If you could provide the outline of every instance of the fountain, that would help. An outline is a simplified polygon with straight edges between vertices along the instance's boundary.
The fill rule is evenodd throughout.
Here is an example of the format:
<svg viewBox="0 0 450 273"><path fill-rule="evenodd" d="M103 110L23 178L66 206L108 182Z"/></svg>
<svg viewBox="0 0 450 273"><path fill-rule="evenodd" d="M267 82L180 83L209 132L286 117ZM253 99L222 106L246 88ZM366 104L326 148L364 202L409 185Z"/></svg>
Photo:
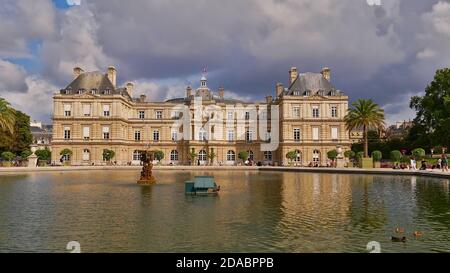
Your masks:
<svg viewBox="0 0 450 273"><path fill-rule="evenodd" d="M153 165L152 162L154 157L154 153L150 151L144 151L141 155L141 162L143 163L143 167L142 169L140 178L137 182L137 184L142 185L150 185L156 183L156 180L152 174L152 169Z"/></svg>

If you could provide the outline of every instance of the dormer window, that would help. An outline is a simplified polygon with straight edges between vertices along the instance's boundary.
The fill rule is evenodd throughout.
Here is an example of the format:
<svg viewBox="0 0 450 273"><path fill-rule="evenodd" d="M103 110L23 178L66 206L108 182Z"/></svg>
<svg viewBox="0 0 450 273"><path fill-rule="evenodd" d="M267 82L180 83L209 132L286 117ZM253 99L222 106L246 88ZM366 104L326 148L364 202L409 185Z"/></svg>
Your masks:
<svg viewBox="0 0 450 273"><path fill-rule="evenodd" d="M95 95L96 93L97 95L97 89L91 89L91 94Z"/></svg>
<svg viewBox="0 0 450 273"><path fill-rule="evenodd" d="M105 89L104 92L105 95L109 95L111 93L110 89Z"/></svg>
<svg viewBox="0 0 450 273"><path fill-rule="evenodd" d="M79 89L78 92L78 94L82 94L84 90L83 89Z"/></svg>
<svg viewBox="0 0 450 273"><path fill-rule="evenodd" d="M311 95L311 91L309 90L308 89L305 93L306 96L310 96Z"/></svg>

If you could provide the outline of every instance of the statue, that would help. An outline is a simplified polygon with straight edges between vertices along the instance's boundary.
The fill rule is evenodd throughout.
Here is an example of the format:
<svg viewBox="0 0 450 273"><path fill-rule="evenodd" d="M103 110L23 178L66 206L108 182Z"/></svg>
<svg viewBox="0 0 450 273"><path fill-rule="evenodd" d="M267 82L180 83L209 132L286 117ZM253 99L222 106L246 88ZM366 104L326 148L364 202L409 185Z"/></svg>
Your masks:
<svg viewBox="0 0 450 273"><path fill-rule="evenodd" d="M341 146L339 144L336 148L337 153L336 162L336 167L339 168L344 168L346 163L345 158L343 154L343 150Z"/></svg>
<svg viewBox="0 0 450 273"><path fill-rule="evenodd" d="M149 151L144 151L141 155L141 162L143 163L143 167L141 173L140 179L136 182L140 185L148 185L156 183L156 181L152 174L152 170L153 164L152 165L153 157L153 153Z"/></svg>

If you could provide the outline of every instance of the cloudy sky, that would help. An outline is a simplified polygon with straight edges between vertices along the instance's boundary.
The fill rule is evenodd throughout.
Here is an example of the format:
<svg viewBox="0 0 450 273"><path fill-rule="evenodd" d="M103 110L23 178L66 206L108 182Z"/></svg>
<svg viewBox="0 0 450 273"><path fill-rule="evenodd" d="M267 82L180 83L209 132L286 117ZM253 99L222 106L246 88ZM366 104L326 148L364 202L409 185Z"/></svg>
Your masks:
<svg viewBox="0 0 450 273"><path fill-rule="evenodd" d="M118 83L136 82L137 93L146 93L150 100L162 100L184 95L185 85L197 86L203 66L208 68L208 85L214 89L224 86L228 95L246 100L263 100L264 96L274 93L276 81L287 84L289 67L295 66L302 72L319 72L323 66L331 67L333 84L350 96L351 101L361 98L372 98L386 109L388 122L410 118L415 115L408 107L410 96L421 93L433 77L435 70L450 65L450 0L381 0L381 6L369 5L370 0L134 0L127 1L119 0L1 0L0 11L0 95L35 119L50 122L52 110L52 94L72 81L72 68L78 65L87 71L96 70L105 71L110 64L118 69Z"/></svg>

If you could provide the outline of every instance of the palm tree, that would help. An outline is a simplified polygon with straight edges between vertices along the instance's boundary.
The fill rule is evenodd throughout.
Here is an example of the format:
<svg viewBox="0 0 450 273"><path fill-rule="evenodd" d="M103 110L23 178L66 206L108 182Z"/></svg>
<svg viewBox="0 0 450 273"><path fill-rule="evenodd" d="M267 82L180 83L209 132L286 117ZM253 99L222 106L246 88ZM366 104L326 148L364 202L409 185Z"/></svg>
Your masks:
<svg viewBox="0 0 450 273"><path fill-rule="evenodd" d="M1 98L0 99L0 130L4 130L7 131L12 134L14 131L15 120L16 116L16 112L5 99Z"/></svg>
<svg viewBox="0 0 450 273"><path fill-rule="evenodd" d="M367 100L363 99L360 99L353 103L352 104L352 109L350 109L344 119L348 132L356 128L360 129L361 128L363 129L364 147L364 157L368 157L368 137L367 137L369 129L379 129L384 127L384 110L380 108L378 104L374 103L371 99Z"/></svg>

